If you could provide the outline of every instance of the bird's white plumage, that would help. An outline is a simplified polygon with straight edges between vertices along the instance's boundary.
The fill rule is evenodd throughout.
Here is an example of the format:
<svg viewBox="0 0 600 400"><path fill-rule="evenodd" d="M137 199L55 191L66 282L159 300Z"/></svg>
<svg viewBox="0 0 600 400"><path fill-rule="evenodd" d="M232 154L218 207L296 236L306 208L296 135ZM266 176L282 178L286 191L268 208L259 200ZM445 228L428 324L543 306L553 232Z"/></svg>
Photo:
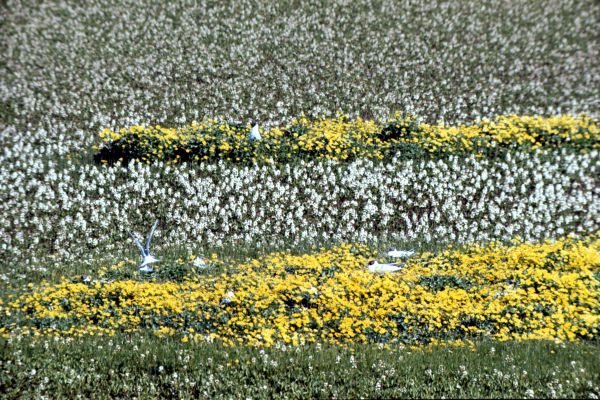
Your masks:
<svg viewBox="0 0 600 400"><path fill-rule="evenodd" d="M138 270L142 272L153 272L154 270L152 266L150 265L142 265L144 266L140 266Z"/></svg>
<svg viewBox="0 0 600 400"><path fill-rule="evenodd" d="M259 127L258 124L254 124L254 125L252 128L249 136L251 140L261 140L261 135L259 131Z"/></svg>
<svg viewBox="0 0 600 400"><path fill-rule="evenodd" d="M232 300L235 295L233 291L231 290L230 289L227 293L226 297L224 297L221 301L222 304L226 304L231 303Z"/></svg>
<svg viewBox="0 0 600 400"><path fill-rule="evenodd" d="M155 263L160 261L160 260L153 256L149 254L150 255L145 256L142 263L139 267L141 267L145 266L149 264Z"/></svg>
<svg viewBox="0 0 600 400"><path fill-rule="evenodd" d="M398 258L408 258L414 255L415 253L414 249L409 250L405 250L389 249L387 253L388 258L389 257Z"/></svg>
<svg viewBox="0 0 600 400"><path fill-rule="evenodd" d="M140 252L143 262L138 266L138 270L142 272L153 272L153 267L149 264L155 263L160 261L159 259L150 254L150 244L155 232L159 222L159 220L156 220L151 229L145 243L145 248L141 243L130 231L129 233Z"/></svg>
<svg viewBox="0 0 600 400"><path fill-rule="evenodd" d="M396 272L402 269L402 265L398 264L381 264L376 261L371 261L368 266L368 270L371 272L377 272L375 273L384 272Z"/></svg>

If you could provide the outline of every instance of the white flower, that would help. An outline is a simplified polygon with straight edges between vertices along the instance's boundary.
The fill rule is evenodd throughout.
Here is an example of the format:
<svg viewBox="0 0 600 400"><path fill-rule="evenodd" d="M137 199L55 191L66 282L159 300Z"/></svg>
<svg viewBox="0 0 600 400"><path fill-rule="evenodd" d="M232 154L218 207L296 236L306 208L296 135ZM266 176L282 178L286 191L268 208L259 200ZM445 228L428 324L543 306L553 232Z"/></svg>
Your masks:
<svg viewBox="0 0 600 400"><path fill-rule="evenodd" d="M196 257L193 262L193 265L196 267L204 267L207 265L204 258L200 257Z"/></svg>

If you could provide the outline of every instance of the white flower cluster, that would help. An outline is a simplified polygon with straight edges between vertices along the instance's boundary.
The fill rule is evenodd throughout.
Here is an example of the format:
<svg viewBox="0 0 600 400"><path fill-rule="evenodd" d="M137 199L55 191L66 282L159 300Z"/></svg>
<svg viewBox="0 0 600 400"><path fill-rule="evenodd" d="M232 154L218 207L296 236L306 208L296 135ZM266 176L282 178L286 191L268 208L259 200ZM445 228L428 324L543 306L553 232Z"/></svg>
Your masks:
<svg viewBox="0 0 600 400"><path fill-rule="evenodd" d="M599 113L597 89L600 85L600 47L597 33L600 17L597 1L560 0L482 3L476 0L439 0L356 2L336 0L324 7L310 2L258 2L247 0L198 4L180 0L164 2L99 0L84 7L67 2L36 3L8 0L2 26L3 58L0 89L3 118L16 125L70 123L95 135L98 129L150 122L180 124L209 115L236 119L258 118L276 124L302 113L327 116L338 110L382 119L399 109L436 121L454 122L511 113L524 114Z"/></svg>
<svg viewBox="0 0 600 400"><path fill-rule="evenodd" d="M179 244L190 246L204 245L217 247L228 244L250 243L267 246L329 241L377 241L385 238L398 240L419 239L425 241L476 241L511 238L516 235L533 240L573 233L591 233L600 227L599 155L596 150L581 156L563 151L555 154L517 154L501 160L452 157L436 161L393 161L389 163L360 160L351 163L325 162L299 162L295 164L243 167L225 163L173 166L160 163L150 166L132 161L127 167L86 165L70 161L14 161L20 168L0 173L0 219L6 222L0 225L1 251L13 257L29 257L39 248L64 258L77 257L92 249L121 250L128 246L126 229L136 227L145 232L155 217L162 220L155 247Z"/></svg>
<svg viewBox="0 0 600 400"><path fill-rule="evenodd" d="M395 162L385 165L363 160L348 164L299 162L289 167L240 168L224 164L170 167L133 164L126 168L93 165L88 155L100 129L149 122L175 126L211 115L240 120L254 117L267 124L279 124L299 115L329 115L339 110L385 120L395 110L407 111L433 121L441 119L451 123L504 114L598 113L597 88L600 84L600 49L596 27L600 24L598 6L594 1L553 0L551 6L540 2L483 3L474 0L428 1L332 2L329 7L317 7L309 1L296 4L242 1L197 6L184 1L142 2L100 0L84 7L64 2L37 3L9 0L2 18L3 63L0 67L0 94L3 100L0 117L0 255L25 259L52 254L74 259L88 250L109 251L123 247L127 228L145 231L156 216L163 221L156 245L202 243L211 246L245 242L274 245L327 240L374 240L385 237L456 241L506 238L518 234L530 239L598 229L598 154L519 157L501 162L470 159L434 162Z"/></svg>

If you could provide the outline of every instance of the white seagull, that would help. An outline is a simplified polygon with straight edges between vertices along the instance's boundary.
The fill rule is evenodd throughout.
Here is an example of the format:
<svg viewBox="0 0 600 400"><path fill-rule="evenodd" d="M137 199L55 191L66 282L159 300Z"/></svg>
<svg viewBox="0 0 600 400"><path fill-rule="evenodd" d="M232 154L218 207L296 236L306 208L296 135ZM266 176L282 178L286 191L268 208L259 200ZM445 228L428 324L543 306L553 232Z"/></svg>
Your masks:
<svg viewBox="0 0 600 400"><path fill-rule="evenodd" d="M138 247L141 253L143 260L142 264L138 266L138 270L144 272L153 272L153 267L149 264L155 263L160 261L159 259L150 254L150 243L154 235L157 226L160 220L156 220L152 227L148 236L145 245L145 249L141 244L139 240L134 236L132 232L128 231L130 235L133 239L135 243Z"/></svg>
<svg viewBox="0 0 600 400"><path fill-rule="evenodd" d="M382 272L396 272L402 269L402 265L389 263L390 264L381 264L379 263L375 260L372 261L368 263L368 270L375 273Z"/></svg>
<svg viewBox="0 0 600 400"><path fill-rule="evenodd" d="M250 140L260 140L262 139L261 135L259 131L259 127L257 122L256 121L253 125L249 136Z"/></svg>
<svg viewBox="0 0 600 400"><path fill-rule="evenodd" d="M414 255L415 253L414 249L408 250L398 250L394 248L390 248L387 252L387 256L389 257L398 258L408 258Z"/></svg>

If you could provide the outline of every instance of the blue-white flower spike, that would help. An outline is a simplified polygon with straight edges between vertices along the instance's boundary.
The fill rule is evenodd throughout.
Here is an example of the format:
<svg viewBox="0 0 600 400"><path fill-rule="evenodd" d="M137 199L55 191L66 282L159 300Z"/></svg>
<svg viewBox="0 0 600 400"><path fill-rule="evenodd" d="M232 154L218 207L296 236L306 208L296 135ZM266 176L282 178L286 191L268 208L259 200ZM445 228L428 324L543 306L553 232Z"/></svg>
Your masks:
<svg viewBox="0 0 600 400"><path fill-rule="evenodd" d="M372 261L368 263L368 269L370 272L379 273L392 272L396 272L402 269L402 265L396 264L381 264L379 263L375 260Z"/></svg>
<svg viewBox="0 0 600 400"><path fill-rule="evenodd" d="M196 267L204 267L207 265L205 259L201 256L194 258L193 265Z"/></svg>
<svg viewBox="0 0 600 400"><path fill-rule="evenodd" d="M152 227L150 232L146 240L145 247L143 247L137 238L129 230L129 233L132 238L140 251L142 259L142 264L138 266L138 270L142 272L153 272L153 267L149 264L155 263L160 261L159 259L150 254L150 244L155 232L157 226L160 220L156 220Z"/></svg>
<svg viewBox="0 0 600 400"><path fill-rule="evenodd" d="M414 249L408 250L397 250L393 248L392 248L388 250L387 255L388 257L399 258L408 258L414 255L415 253Z"/></svg>
<svg viewBox="0 0 600 400"><path fill-rule="evenodd" d="M260 133L258 123L255 123L252 128L249 136L250 140L261 140L262 138Z"/></svg>
<svg viewBox="0 0 600 400"><path fill-rule="evenodd" d="M232 300L235 295L233 291L231 290L230 289L227 293L227 296L222 299L221 302L223 304L227 304L231 303Z"/></svg>

